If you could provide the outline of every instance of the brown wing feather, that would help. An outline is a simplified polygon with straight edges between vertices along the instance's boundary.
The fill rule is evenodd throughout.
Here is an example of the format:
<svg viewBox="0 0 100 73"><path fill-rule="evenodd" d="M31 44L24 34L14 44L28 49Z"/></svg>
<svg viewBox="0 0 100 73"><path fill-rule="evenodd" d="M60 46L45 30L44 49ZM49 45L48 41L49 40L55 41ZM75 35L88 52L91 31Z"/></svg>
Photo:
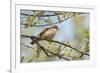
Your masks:
<svg viewBox="0 0 100 73"><path fill-rule="evenodd" d="M44 33L50 29L48 28L44 29L39 35L40 38L43 34Z"/></svg>

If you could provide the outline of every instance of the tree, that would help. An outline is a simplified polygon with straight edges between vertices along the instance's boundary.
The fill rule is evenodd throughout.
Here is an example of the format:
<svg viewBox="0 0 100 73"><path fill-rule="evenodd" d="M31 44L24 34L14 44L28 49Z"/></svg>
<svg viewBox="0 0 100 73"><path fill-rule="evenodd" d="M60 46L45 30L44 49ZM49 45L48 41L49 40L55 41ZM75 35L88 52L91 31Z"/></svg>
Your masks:
<svg viewBox="0 0 100 73"><path fill-rule="evenodd" d="M45 11L35 10L31 10L29 13L28 10L22 10L21 12L21 16L24 18L21 18L21 46L22 46L24 46L24 48L23 47L20 48L22 49L22 48L24 49L26 47L28 48L32 48L33 52L30 56L26 57L23 55L21 55L21 62L44 61L59 60L63 60L63 59L68 61L72 60L76 60L83 59L81 58L85 55L89 57L89 27L87 28L82 29L78 29L76 28L80 26L84 27L86 26L83 23L81 26L79 24L77 25L74 24L78 24L74 22L81 20L80 21L80 23L82 22L86 18L89 14L88 13L72 12L68 12L52 11ZM74 29L76 29L78 30L76 31L76 30L74 32L76 36L81 37L76 40L81 40L81 42L79 41L76 42L78 43L77 47L72 46L73 45L72 42L66 41L68 40L63 41L59 41L54 39L50 39L44 38L39 37L39 33L40 33L45 29L49 27L51 27L55 25L57 26L61 26L65 24L61 24L64 22L69 20L69 19L73 21L74 25L75 26ZM77 31L78 31L82 31L82 35L76 35L76 34ZM31 44L32 40L35 44L33 45ZM22 41L26 39L27 39L29 40L27 41ZM29 44L26 45L25 42ZM23 50L22 51L21 49L21 53L23 52ZM80 18L82 19L79 18L77 17L82 17ZM36 30L39 29L40 31ZM83 43L84 44L81 44L79 43ZM88 21L87 24L89 24ZM40 30L41 28L42 30L42 31ZM60 33L59 30L58 33ZM80 48L77 48L79 47L80 45ZM61 34L60 36L62 36ZM74 52L74 56L73 54ZM84 40L84 43L83 42Z"/></svg>

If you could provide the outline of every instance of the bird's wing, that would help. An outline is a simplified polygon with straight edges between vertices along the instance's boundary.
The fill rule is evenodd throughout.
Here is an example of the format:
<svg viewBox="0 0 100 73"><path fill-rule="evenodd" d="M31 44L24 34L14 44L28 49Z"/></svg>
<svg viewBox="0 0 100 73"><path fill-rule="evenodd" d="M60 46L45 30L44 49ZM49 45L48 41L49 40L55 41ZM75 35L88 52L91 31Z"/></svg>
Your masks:
<svg viewBox="0 0 100 73"><path fill-rule="evenodd" d="M37 36L41 37L46 31L48 31L49 28L44 29L41 33L40 31L40 34Z"/></svg>

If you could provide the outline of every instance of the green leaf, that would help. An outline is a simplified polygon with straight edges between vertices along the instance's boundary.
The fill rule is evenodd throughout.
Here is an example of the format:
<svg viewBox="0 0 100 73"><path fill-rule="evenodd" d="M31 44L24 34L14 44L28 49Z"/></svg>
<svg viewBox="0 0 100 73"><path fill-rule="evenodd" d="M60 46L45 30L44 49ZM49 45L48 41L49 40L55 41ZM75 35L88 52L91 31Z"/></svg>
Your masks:
<svg viewBox="0 0 100 73"><path fill-rule="evenodd" d="M90 36L89 31L85 31L85 37L88 38L89 38L89 34Z"/></svg>
<svg viewBox="0 0 100 73"><path fill-rule="evenodd" d="M42 50L40 50L42 49L37 46L37 52L36 50L37 54L37 56L38 58L40 54Z"/></svg>

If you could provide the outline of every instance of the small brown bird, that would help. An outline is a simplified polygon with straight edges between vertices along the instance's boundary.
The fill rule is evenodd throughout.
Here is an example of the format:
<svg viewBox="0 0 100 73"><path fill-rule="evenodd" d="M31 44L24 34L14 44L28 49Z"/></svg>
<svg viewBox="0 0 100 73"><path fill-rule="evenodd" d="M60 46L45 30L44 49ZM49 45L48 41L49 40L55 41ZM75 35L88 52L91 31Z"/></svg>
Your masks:
<svg viewBox="0 0 100 73"><path fill-rule="evenodd" d="M56 33L59 29L57 25L55 25L50 27L49 27L43 30L38 36L41 38L46 39L50 39L48 40L53 39L53 37L54 37ZM34 44L34 41L32 41L31 44ZM40 40L35 40L38 41Z"/></svg>

